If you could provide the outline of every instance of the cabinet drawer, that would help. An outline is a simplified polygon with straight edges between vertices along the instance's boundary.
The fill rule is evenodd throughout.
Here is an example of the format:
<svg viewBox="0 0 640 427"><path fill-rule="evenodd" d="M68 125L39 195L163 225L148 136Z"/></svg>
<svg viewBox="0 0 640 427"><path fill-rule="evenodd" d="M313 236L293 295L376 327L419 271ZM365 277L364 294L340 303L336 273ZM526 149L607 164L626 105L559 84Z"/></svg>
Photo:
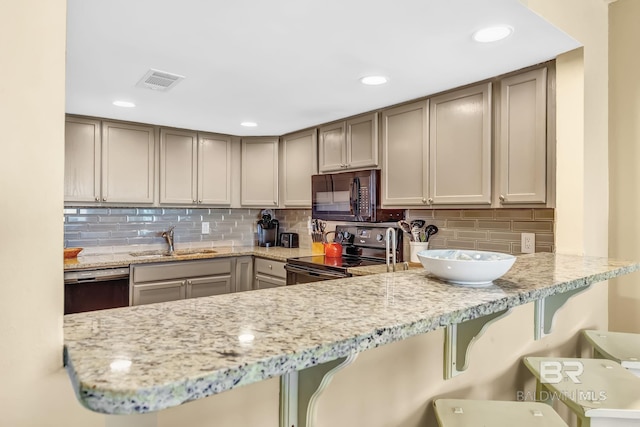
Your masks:
<svg viewBox="0 0 640 427"><path fill-rule="evenodd" d="M210 276L227 274L231 273L231 259L219 259L217 260L193 261L169 262L150 265L134 265L132 269L133 283L139 283L162 280L181 279L191 277Z"/></svg>
<svg viewBox="0 0 640 427"><path fill-rule="evenodd" d="M255 258L255 273L268 275L286 279L286 271L284 268L285 263L277 261L270 260L262 258Z"/></svg>
<svg viewBox="0 0 640 427"><path fill-rule="evenodd" d="M257 274L255 278L255 289L260 289L273 288L287 285L285 279L276 278L272 276L265 276Z"/></svg>

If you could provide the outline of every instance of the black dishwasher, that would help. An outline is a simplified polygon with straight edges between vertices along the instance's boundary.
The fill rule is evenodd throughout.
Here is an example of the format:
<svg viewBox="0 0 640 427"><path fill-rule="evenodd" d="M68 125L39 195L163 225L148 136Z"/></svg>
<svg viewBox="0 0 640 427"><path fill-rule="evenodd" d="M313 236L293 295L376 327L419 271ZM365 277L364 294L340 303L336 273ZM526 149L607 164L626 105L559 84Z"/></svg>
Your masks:
<svg viewBox="0 0 640 427"><path fill-rule="evenodd" d="M64 314L78 313L82 312L129 306L129 267L120 267L95 270L69 271L64 273Z"/></svg>

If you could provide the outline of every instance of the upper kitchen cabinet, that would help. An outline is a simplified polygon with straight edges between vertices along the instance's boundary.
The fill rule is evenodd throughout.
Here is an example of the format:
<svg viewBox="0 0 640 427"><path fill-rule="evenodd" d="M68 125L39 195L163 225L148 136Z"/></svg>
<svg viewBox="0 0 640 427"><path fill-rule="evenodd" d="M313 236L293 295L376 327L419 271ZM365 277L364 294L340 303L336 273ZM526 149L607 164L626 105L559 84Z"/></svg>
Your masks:
<svg viewBox="0 0 640 427"><path fill-rule="evenodd" d="M248 137L241 140L241 205L249 207L278 207L278 148L279 142L277 137Z"/></svg>
<svg viewBox="0 0 640 427"><path fill-rule="evenodd" d="M496 133L496 152L498 167L496 171L496 192L499 204L503 206L514 204L543 203L547 202L547 171L546 167L547 157L547 67L504 78L500 83L498 131Z"/></svg>
<svg viewBox="0 0 640 427"><path fill-rule="evenodd" d="M429 195L427 205L491 204L491 83L486 83L450 92L431 98L430 102L429 139Z"/></svg>
<svg viewBox="0 0 640 427"><path fill-rule="evenodd" d="M155 132L154 127L103 121L102 126L102 202L113 203L154 203L155 146Z"/></svg>
<svg viewBox="0 0 640 427"><path fill-rule="evenodd" d="M428 193L428 148L428 101L422 101L387 109L382 112L382 149L383 153L382 180L382 205L387 206L422 206L427 203Z"/></svg>
<svg viewBox="0 0 640 427"><path fill-rule="evenodd" d="M165 204L192 205L230 205L231 201L230 181L231 165L231 138L227 136L172 129L160 129L160 203Z"/></svg>
<svg viewBox="0 0 640 427"><path fill-rule="evenodd" d="M317 129L309 130L283 136L281 139L280 183L281 187L281 207L301 207L310 208L312 203L311 198L311 176L317 173Z"/></svg>
<svg viewBox="0 0 640 427"><path fill-rule="evenodd" d="M64 197L65 202L97 202L101 200L100 178L101 140L101 121L71 117L67 117L65 125L65 174Z"/></svg>
<svg viewBox="0 0 640 427"><path fill-rule="evenodd" d="M119 203L150 204L154 202L154 194L155 132L153 127L68 117L66 121L65 140L65 202L76 203L96 202L103 203Z"/></svg>
<svg viewBox="0 0 640 427"><path fill-rule="evenodd" d="M323 126L319 130L319 170L322 173L367 168L374 168L378 166L378 113L371 113L343 121Z"/></svg>

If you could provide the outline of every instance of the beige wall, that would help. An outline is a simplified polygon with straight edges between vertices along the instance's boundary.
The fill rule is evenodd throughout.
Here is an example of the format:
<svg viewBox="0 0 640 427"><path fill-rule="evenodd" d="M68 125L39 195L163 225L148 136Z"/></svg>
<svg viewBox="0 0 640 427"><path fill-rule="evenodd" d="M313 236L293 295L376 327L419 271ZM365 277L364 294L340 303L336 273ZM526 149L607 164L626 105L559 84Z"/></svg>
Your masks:
<svg viewBox="0 0 640 427"><path fill-rule="evenodd" d="M611 215L609 244L611 257L640 260L640 61L637 49L640 32L637 21L640 17L640 3L636 0L620 0L611 5L610 22L610 81L609 85L610 127L609 137L610 157L610 205ZM613 330L626 331L640 333L640 295L639 278L636 274L610 282L610 325Z"/></svg>
<svg viewBox="0 0 640 427"><path fill-rule="evenodd" d="M0 128L2 132L2 166L0 170L0 206L2 229L0 252L3 267L2 284L5 295L0 300L0 424L4 426L85 426L87 420L98 418L76 404L67 375L61 367L62 355L62 224L61 220L64 152L65 0L33 1L3 1L0 5L0 64L2 78L0 82Z"/></svg>

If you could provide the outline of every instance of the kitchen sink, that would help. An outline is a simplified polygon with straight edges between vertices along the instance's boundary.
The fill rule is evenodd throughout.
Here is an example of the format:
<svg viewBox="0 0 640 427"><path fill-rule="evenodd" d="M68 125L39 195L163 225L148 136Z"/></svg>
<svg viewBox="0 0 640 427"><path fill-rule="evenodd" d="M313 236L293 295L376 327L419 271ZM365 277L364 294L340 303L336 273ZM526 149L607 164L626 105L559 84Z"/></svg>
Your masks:
<svg viewBox="0 0 640 427"><path fill-rule="evenodd" d="M193 255L201 255L214 254L218 252L212 249L185 249L183 250L176 250L171 254L165 250L153 250L137 252L133 252L129 253L131 256L139 258L168 258L184 256Z"/></svg>

